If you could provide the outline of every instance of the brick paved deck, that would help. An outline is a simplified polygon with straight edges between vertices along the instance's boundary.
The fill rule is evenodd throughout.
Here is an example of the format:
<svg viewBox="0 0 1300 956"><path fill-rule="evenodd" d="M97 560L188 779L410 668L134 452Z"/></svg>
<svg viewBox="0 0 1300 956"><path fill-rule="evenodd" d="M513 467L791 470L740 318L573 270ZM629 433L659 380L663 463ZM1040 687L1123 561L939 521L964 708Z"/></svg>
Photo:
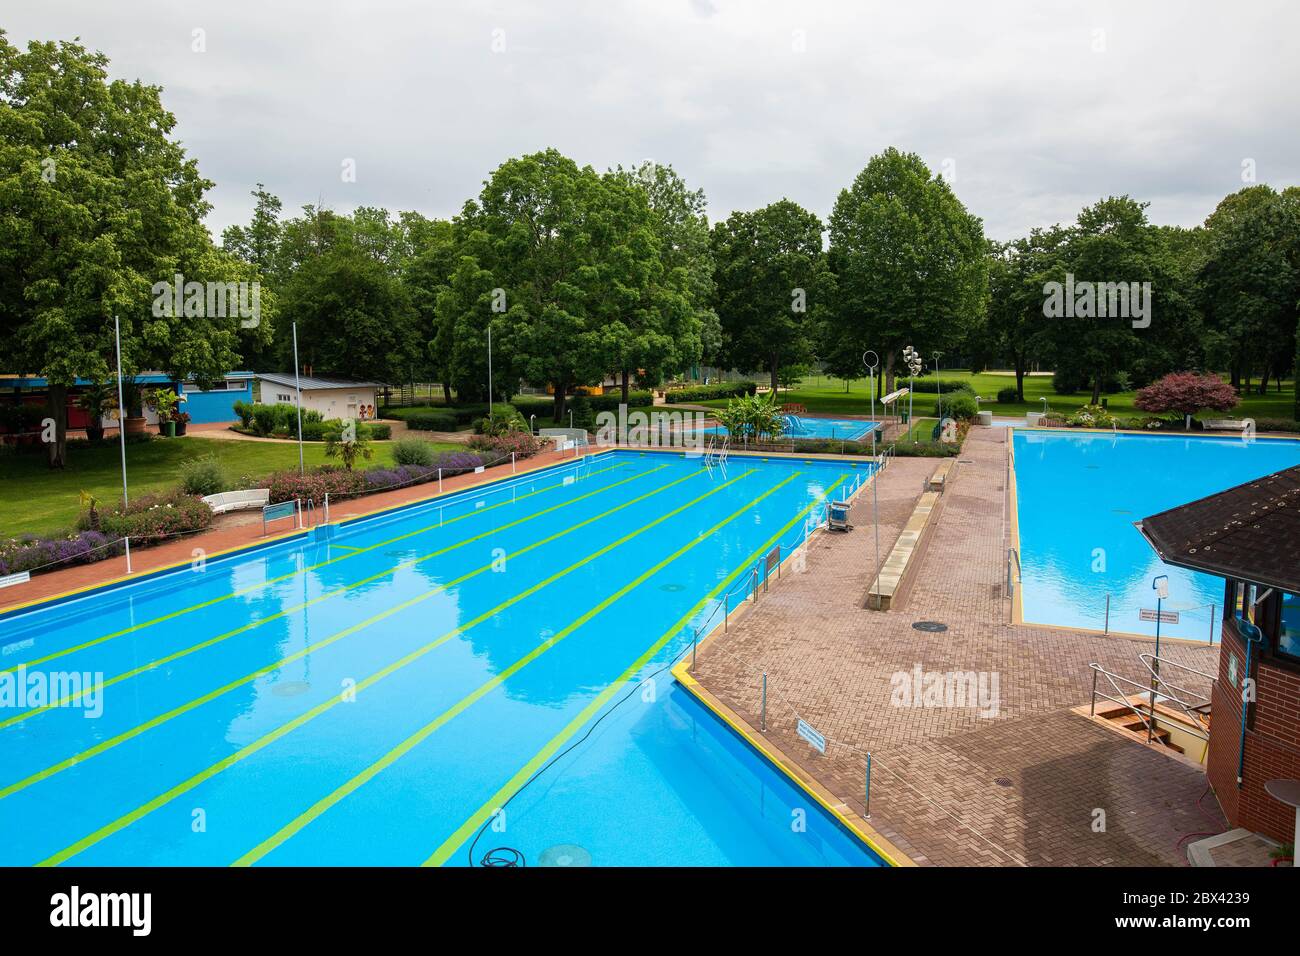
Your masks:
<svg viewBox="0 0 1300 956"><path fill-rule="evenodd" d="M950 865L1186 865L1179 838L1216 827L1195 804L1208 786L1203 772L1069 711L1091 699L1091 660L1135 679L1139 672L1138 653L1152 649L1149 641L1066 630L1007 625L1009 602L1004 599L1006 428L973 428L909 585L892 611L880 612L862 608L874 561L870 491L861 493L850 517L856 529L847 535L822 534L811 545L804 574L791 574L721 634L700 647L695 677L751 725L759 726L759 670L769 673L768 738L843 801L863 811L864 751L873 751L871 824L917 862ZM981 717L977 708L893 706L890 676L919 666L926 672L973 671L998 675L1001 704L996 717ZM880 479L881 556L888 553L936 461L897 458ZM1216 672L1217 648L1165 642L1161 654L1211 673ZM831 740L826 756L818 755L794 733L795 711ZM945 633L925 633L910 627L918 619L947 623ZM1094 832L1095 810L1105 811L1105 832ZM1202 805L1218 814L1212 795Z"/></svg>

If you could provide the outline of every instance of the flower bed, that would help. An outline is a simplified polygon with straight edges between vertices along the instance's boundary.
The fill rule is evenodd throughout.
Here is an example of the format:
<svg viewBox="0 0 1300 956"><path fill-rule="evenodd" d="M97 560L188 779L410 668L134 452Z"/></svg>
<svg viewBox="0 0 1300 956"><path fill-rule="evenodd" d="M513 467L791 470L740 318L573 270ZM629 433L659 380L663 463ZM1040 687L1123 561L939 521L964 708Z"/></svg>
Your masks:
<svg viewBox="0 0 1300 956"><path fill-rule="evenodd" d="M543 450L543 442L526 431L512 431L498 436L486 435L476 435L470 438L467 444L470 448L488 453L488 458L508 457L513 453L517 461L529 458Z"/></svg>
<svg viewBox="0 0 1300 956"><path fill-rule="evenodd" d="M34 536L24 536L0 545L0 576L26 571L51 570L73 565L90 563L120 554L125 550L122 542L97 531L82 531L63 537L42 538Z"/></svg>
<svg viewBox="0 0 1300 956"><path fill-rule="evenodd" d="M301 474L296 471L277 472L260 480L258 486L269 490L271 504L300 498L321 505L327 492L332 498L360 495L437 480L440 470L444 478L471 472L485 463L479 455L463 452L447 452L436 457L431 465L412 465L384 466L363 470L350 470L333 466L323 466Z"/></svg>

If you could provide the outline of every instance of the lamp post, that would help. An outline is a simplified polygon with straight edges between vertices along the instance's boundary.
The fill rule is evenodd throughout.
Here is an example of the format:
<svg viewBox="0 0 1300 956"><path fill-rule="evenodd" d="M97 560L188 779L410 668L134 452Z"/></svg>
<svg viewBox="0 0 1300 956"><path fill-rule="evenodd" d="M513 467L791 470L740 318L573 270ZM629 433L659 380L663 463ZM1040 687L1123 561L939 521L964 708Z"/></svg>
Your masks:
<svg viewBox="0 0 1300 956"><path fill-rule="evenodd" d="M295 380L295 402L297 417L298 447L300 462L300 474L305 474L305 468L302 431L300 372L300 367L298 353L296 327L296 320L292 324L292 334Z"/></svg>
<svg viewBox="0 0 1300 956"><path fill-rule="evenodd" d="M123 388L122 355L120 340L120 319L115 314L115 339L117 356L118 376L118 420L121 455L123 498L124 510L128 505L125 428L126 410L124 405Z"/></svg>
<svg viewBox="0 0 1300 956"><path fill-rule="evenodd" d="M875 547L875 568L872 588L876 588L880 569L877 480L880 467L880 460L876 452L875 402L874 397L875 390L874 379L874 373L879 364L879 356L873 351L869 350L863 354L862 360L869 373L873 427L871 431L873 447L873 455L876 459L876 469L871 478L873 501L873 528Z"/></svg>
<svg viewBox="0 0 1300 956"><path fill-rule="evenodd" d="M939 360L942 353L938 351L932 352L936 376L937 411L938 411L941 425L944 417L942 405L942 393L940 373L940 365Z"/></svg>
<svg viewBox="0 0 1300 956"><path fill-rule="evenodd" d="M1162 602L1169 597L1168 576L1163 574L1155 577L1152 582L1152 589L1156 592L1157 600L1155 655L1153 661L1153 673L1150 696L1148 730L1148 743L1152 740L1155 718L1155 701L1159 672L1160 642L1162 611Z"/></svg>
<svg viewBox="0 0 1300 956"><path fill-rule="evenodd" d="M922 370L922 360L919 353L909 345L903 349L903 356L909 371L909 434L914 443L914 382L915 376Z"/></svg>
<svg viewBox="0 0 1300 956"><path fill-rule="evenodd" d="M487 327L488 376L489 406L489 412L488 419L490 423L492 419L493 403L492 363L491 324L489 320Z"/></svg>
<svg viewBox="0 0 1300 956"><path fill-rule="evenodd" d="M879 364L879 358L876 352L869 350L863 353L862 360L869 373L871 404L871 418L874 426L876 422L875 401L874 373ZM876 454L877 427L873 427L872 431L873 455Z"/></svg>

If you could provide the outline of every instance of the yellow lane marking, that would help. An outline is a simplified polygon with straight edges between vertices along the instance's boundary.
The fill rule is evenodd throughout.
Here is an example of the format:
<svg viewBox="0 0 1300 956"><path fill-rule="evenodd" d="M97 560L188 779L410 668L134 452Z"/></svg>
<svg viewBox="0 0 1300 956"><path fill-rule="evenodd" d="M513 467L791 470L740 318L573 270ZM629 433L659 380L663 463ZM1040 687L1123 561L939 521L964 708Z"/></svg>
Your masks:
<svg viewBox="0 0 1300 956"><path fill-rule="evenodd" d="M518 672L652 577L669 566L731 522L748 513L762 501L792 481L799 473L795 472L726 517L706 531L701 533L614 592L555 634L472 691L368 767L313 805L266 840L234 862L235 867L252 865L415 748L435 732Z"/></svg>
<svg viewBox="0 0 1300 956"><path fill-rule="evenodd" d="M755 562L759 560L812 510L823 501L844 481L842 477L825 489L821 496L804 508L720 582L599 694L536 754L486 802L444 841L424 862L424 866L440 866L529 779L593 716L615 695L621 685L637 673L712 600L720 594Z"/></svg>
<svg viewBox="0 0 1300 956"><path fill-rule="evenodd" d="M306 712L162 794L37 864L41 866L58 865L111 835L127 827L162 806L319 716L345 699L341 693L322 702ZM352 689L353 693L361 692L444 643L482 623L641 533L666 519L670 513L604 547L467 622L451 630L366 678ZM637 502L651 497L692 478L702 475L702 471L687 475L584 523L589 523ZM752 469L690 501L679 510L683 510L754 473ZM390 616L431 596L429 592L389 609L381 617ZM521 554L582 526L575 526L516 553ZM360 630L360 625L348 630Z"/></svg>
<svg viewBox="0 0 1300 956"><path fill-rule="evenodd" d="M79 701L86 695L120 683L262 626L270 622L281 619L346 592L366 585L396 572L446 554L475 542L492 536L597 495L652 474L668 466L662 465L571 499L421 556L407 560L362 579L328 591L316 597L281 610L167 655L147 662L135 668L103 681L96 687L89 687L43 706L34 708L0 721L0 730L51 710L66 707Z"/></svg>
<svg viewBox="0 0 1300 956"><path fill-rule="evenodd" d="M494 566L495 562L482 566L445 583L434 587L408 600L327 637L184 704L178 706L145 722L3 788L0 793L2 799L110 749L217 698L231 690L255 680L378 622L488 571ZM631 505L660 493L695 476L691 474L567 528L507 555L507 559L518 557Z"/></svg>
<svg viewBox="0 0 1300 956"><path fill-rule="evenodd" d="M341 555L202 602L197 603L59 651L0 670L0 674L14 672L21 666L31 668L73 653L93 647L115 638L239 597L309 572L438 528L556 489L566 487L564 481L466 514L437 524L431 524L366 547L352 549L354 553ZM582 480L625 466L618 464L591 473ZM333 547L349 547L341 544Z"/></svg>

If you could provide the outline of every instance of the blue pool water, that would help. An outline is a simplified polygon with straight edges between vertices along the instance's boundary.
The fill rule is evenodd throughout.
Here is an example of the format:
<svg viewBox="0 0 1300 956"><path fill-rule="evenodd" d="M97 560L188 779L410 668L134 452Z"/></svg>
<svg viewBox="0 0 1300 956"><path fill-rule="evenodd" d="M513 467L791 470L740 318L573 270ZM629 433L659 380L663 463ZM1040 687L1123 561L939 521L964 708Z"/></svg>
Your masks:
<svg viewBox="0 0 1300 956"><path fill-rule="evenodd" d="M880 860L701 707L666 671L728 591L745 587L749 570L779 541L788 551L833 495L867 475L863 465L733 458L724 468L675 455L619 451L356 522L281 544L0 619L0 677L103 673L102 714L88 719L92 700L68 692L58 708L30 699L0 707L0 864L158 865L465 864L475 832L490 824L475 851L514 847L533 865L556 857L605 865L880 865Z"/></svg>
<svg viewBox="0 0 1300 956"><path fill-rule="evenodd" d="M879 423L870 421L818 418L790 415L784 417L787 425L782 438L826 439L840 439L850 441L860 441L869 436L871 431L879 427ZM704 429L711 434L724 434L728 431L724 425L715 425Z"/></svg>
<svg viewBox="0 0 1300 956"><path fill-rule="evenodd" d="M1218 635L1211 622L1211 603L1221 612L1223 579L1164 565L1134 526L1140 519L1300 463L1300 441L1260 439L1249 444L1231 438L1086 434L1027 431L1013 434L1024 620L1031 622L1102 630L1106 620L1106 595L1110 593L1110 630L1152 635L1156 625L1139 620L1140 608L1157 608L1151 580L1159 574L1168 574L1170 597L1162 608L1180 612L1178 624L1161 624L1161 635L1207 640Z"/></svg>

